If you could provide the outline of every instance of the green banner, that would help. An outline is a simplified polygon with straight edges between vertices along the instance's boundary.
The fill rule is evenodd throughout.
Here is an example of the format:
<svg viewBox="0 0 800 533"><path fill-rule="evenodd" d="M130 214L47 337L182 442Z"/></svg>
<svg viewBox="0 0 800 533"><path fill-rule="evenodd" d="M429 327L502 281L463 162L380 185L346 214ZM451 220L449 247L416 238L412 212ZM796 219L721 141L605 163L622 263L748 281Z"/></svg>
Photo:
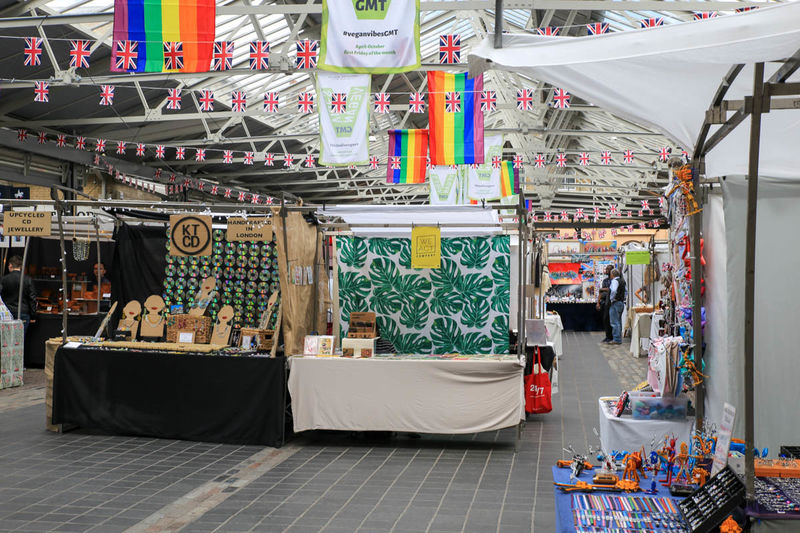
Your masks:
<svg viewBox="0 0 800 533"><path fill-rule="evenodd" d="M631 265L640 265L649 264L651 261L650 252L646 250L638 250L634 251L626 251L626 264Z"/></svg>

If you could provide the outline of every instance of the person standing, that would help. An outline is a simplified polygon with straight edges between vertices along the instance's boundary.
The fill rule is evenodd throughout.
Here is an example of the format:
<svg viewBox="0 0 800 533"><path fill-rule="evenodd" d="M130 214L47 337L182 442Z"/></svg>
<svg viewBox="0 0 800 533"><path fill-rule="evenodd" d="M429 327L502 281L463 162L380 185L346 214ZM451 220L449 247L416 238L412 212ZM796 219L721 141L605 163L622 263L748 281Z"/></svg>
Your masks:
<svg viewBox="0 0 800 533"><path fill-rule="evenodd" d="M618 345L622 343L622 313L624 309L624 305L626 293L626 285L620 274L619 270L612 268L611 275L612 280L609 289L609 317L611 325L613 340L609 343Z"/></svg>
<svg viewBox="0 0 800 533"><path fill-rule="evenodd" d="M609 295L611 280L611 276L610 276L613 266L609 264L605 269L605 278L601 283L601 287L599 291L598 300L596 307L598 311L601 311L603 324L605 333L605 338L600 342L605 343L610 343L613 339L613 335L610 322L609 311Z"/></svg>
<svg viewBox="0 0 800 533"><path fill-rule="evenodd" d="M36 293L31 278L27 277L22 278L21 274L22 260L20 256L11 256L8 260L8 267L9 273L4 276L0 282L0 296L15 319L23 320L25 333L26 333L31 320L35 316L36 308ZM22 296L21 302L19 292L21 277L23 285Z"/></svg>

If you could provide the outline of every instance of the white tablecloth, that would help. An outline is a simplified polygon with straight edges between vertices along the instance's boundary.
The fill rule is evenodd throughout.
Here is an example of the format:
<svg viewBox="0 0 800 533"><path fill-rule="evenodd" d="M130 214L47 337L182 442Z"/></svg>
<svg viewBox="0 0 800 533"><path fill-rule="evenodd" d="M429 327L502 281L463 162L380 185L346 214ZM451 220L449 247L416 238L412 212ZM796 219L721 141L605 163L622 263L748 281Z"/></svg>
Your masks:
<svg viewBox="0 0 800 533"><path fill-rule="evenodd" d="M652 318L652 313L635 313L633 317L633 322L631 330L631 338L630 351L634 357L639 357L646 356L648 352Z"/></svg>
<svg viewBox="0 0 800 533"><path fill-rule="evenodd" d="M397 431L427 433L460 434L496 430L517 425L524 417L523 366L517 361L457 360L413 360L290 357L289 387L295 432L317 429L361 431Z"/></svg>
<svg viewBox="0 0 800 533"><path fill-rule="evenodd" d="M599 406L599 422L600 438L603 449L609 452L613 450L637 451L643 444L647 450L654 437L657 443L663 440L665 435L675 435L678 443L683 442L689 444L694 425L694 418L688 417L683 420L635 420L629 415L624 415L618 419L609 411L603 397L598 400Z"/></svg>
<svg viewBox="0 0 800 533"><path fill-rule="evenodd" d="M562 338L563 324L559 315L549 314L545 314L545 322L547 333L547 340L553 343L553 346L556 356L560 357L563 353L562 344Z"/></svg>

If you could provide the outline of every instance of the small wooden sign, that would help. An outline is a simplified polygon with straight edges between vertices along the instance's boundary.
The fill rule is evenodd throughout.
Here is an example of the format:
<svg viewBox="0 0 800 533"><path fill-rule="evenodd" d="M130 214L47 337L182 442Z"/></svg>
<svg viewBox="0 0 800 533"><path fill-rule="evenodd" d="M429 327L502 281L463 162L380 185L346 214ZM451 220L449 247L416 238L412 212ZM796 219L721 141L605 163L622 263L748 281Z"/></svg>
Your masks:
<svg viewBox="0 0 800 533"><path fill-rule="evenodd" d="M22 211L12 210L4 213L3 230L5 236L51 236L51 222L52 216L50 212L38 211Z"/></svg>
<svg viewBox="0 0 800 533"><path fill-rule="evenodd" d="M256 217L248 218L232 217L227 220L227 225L226 240L230 242L240 242L247 241L268 242L272 241L273 230L272 226L271 219L266 217Z"/></svg>
<svg viewBox="0 0 800 533"><path fill-rule="evenodd" d="M188 214L184 215L170 215L170 255L177 256L204 256L211 255L212 245L212 220L210 216Z"/></svg>

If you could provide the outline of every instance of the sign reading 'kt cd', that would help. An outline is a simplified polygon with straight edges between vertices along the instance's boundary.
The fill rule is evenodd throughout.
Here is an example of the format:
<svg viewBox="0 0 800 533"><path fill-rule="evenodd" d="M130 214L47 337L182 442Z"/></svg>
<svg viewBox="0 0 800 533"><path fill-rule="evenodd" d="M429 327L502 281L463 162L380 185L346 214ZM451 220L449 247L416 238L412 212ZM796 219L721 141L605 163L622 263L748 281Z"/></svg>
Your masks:
<svg viewBox="0 0 800 533"><path fill-rule="evenodd" d="M171 215L170 220L170 254L176 256L206 256L211 254L212 244L212 221L210 216L192 215Z"/></svg>

